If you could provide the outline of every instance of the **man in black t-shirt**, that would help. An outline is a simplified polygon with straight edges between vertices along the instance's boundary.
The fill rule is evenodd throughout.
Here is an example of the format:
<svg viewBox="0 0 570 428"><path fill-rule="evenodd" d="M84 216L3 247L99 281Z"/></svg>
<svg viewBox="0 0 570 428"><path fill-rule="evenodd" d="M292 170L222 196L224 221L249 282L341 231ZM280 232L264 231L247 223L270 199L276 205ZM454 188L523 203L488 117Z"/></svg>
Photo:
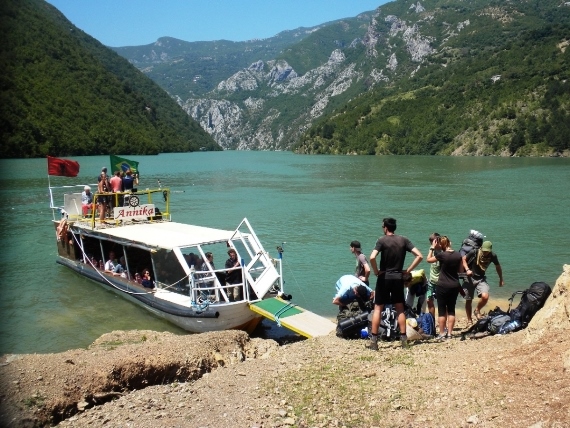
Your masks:
<svg viewBox="0 0 570 428"><path fill-rule="evenodd" d="M407 348L406 321L404 310L404 281L403 274L409 274L423 259L421 252L414 246L408 238L395 234L396 227L396 220L392 218L384 218L382 225L384 236L378 239L375 247L370 256L370 261L372 269L377 278L374 302L375 306L373 314L370 349L378 350L377 340L381 314L386 304L392 303L396 309L400 331L400 338L402 347ZM404 272L403 268L407 251L415 255L413 261ZM381 255L379 269L376 260L377 254Z"/></svg>

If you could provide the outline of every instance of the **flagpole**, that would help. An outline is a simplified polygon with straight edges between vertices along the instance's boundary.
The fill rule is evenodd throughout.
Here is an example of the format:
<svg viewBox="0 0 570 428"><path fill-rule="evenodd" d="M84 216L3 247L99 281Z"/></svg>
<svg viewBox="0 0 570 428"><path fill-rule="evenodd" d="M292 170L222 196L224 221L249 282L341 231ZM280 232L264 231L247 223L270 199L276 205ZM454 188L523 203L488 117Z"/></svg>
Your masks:
<svg viewBox="0 0 570 428"><path fill-rule="evenodd" d="M50 178L49 171L49 158L45 159L48 161L47 168L48 186L50 197L50 207L52 210L52 216L53 220L55 220L55 216L53 200L53 195L52 191Z"/></svg>

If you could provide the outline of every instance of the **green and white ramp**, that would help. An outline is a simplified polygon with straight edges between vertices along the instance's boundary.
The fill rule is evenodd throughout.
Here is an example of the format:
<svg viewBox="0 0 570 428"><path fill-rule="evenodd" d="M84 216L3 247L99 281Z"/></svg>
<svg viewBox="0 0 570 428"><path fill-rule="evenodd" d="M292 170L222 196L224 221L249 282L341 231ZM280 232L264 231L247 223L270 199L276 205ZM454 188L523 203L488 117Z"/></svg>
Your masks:
<svg viewBox="0 0 570 428"><path fill-rule="evenodd" d="M276 297L249 304L251 310L277 323L277 324L308 338L319 336L325 336L336 329L336 324L331 321L312 312L306 310L290 302L281 299Z"/></svg>

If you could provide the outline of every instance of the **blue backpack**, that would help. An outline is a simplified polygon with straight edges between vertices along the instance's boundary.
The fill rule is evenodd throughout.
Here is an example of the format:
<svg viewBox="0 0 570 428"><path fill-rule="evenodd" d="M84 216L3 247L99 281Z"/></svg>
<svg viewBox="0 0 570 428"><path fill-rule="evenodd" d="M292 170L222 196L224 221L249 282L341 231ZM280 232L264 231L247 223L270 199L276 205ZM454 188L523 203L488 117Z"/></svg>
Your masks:
<svg viewBox="0 0 570 428"><path fill-rule="evenodd" d="M435 336L435 321L431 313L427 312L419 315L417 319L418 326L423 330L424 334L431 336Z"/></svg>

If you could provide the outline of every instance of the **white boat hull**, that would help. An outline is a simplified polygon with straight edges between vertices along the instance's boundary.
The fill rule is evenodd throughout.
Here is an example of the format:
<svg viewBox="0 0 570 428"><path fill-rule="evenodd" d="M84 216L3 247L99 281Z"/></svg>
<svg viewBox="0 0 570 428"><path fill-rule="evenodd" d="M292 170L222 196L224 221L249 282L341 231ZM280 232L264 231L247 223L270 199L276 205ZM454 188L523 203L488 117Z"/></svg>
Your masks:
<svg viewBox="0 0 570 428"><path fill-rule="evenodd" d="M169 305L167 301L162 301L173 310L162 310L160 306L152 303L161 303L161 294L174 294L160 289L155 293L149 293L149 297L152 296L152 300L146 301L137 294L132 294L127 291L141 291L131 283L129 290L129 282L119 277L110 277L82 263L72 261L64 257L58 257L58 263L70 268L81 275L98 283L105 288L110 290L145 309L160 318L164 319L189 332L198 333L236 329L244 330L251 333L263 318L249 309L249 302L245 301L224 303L213 303L203 310L192 308L189 297L187 306ZM185 314L175 314L180 312Z"/></svg>

